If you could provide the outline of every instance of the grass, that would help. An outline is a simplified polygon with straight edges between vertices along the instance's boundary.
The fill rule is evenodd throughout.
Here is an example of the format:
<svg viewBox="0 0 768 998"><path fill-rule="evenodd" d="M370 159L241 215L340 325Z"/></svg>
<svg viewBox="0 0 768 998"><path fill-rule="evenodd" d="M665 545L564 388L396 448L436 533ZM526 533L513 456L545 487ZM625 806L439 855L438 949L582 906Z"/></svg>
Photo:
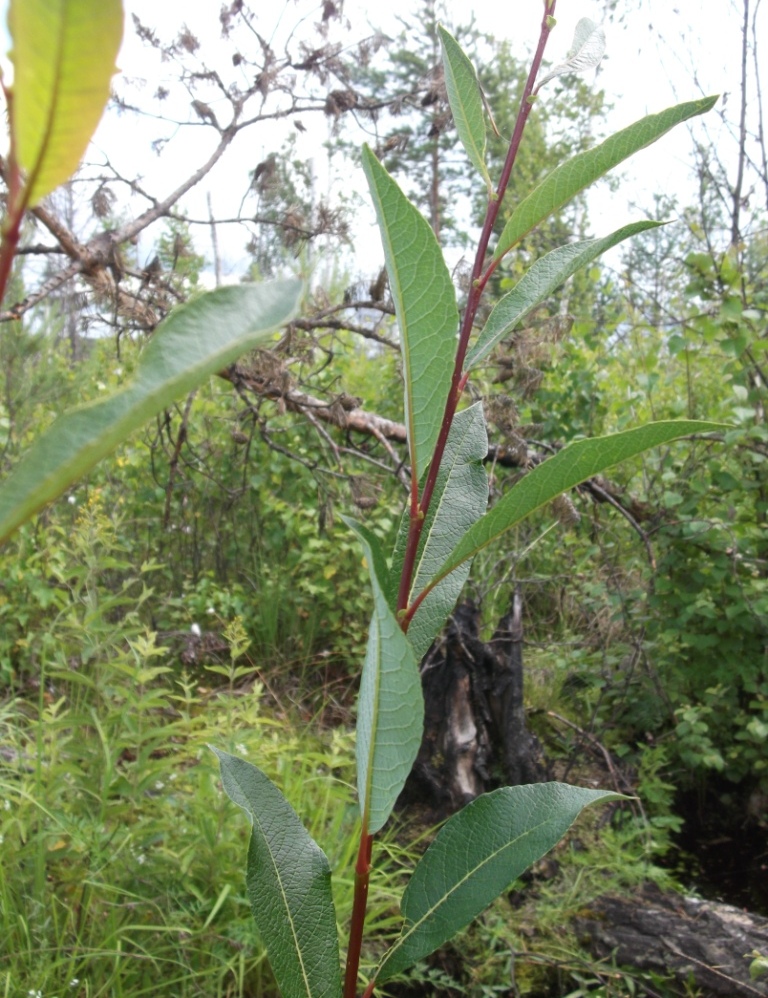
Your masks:
<svg viewBox="0 0 768 998"><path fill-rule="evenodd" d="M43 539L8 552L0 603L14 596L24 631L7 635L1 651L11 675L0 719L0 996L112 996L272 996L275 991L264 950L256 937L243 879L249 824L221 791L217 762L208 744L248 757L281 787L339 872L336 882L338 920L349 918L355 821L353 735L302 719L298 708L272 703L260 681L241 686L247 637L236 618L226 623L232 663L216 672L184 672L141 621L154 596L148 584L155 569L135 568L119 543L115 520L95 501L80 513L71 533L50 527ZM391 876L406 852L393 845L378 892L374 884L372 919L382 932L391 931L396 914Z"/></svg>
<svg viewBox="0 0 768 998"><path fill-rule="evenodd" d="M180 687L146 688L127 704L119 699L104 713L77 714L59 700L34 716L23 701L7 704L2 716L4 755L0 775L0 932L5 943L0 958L0 994L144 995L154 993L236 995L269 993L263 949L255 942L242 873L248 824L225 799L219 787L217 762L205 745L210 740L259 762L304 814L313 815L312 833L338 850L355 818L349 783L351 750L348 736L302 732L287 739L294 744L286 749L283 726L263 717L258 687L250 697L226 698L205 712L186 679Z"/></svg>
<svg viewBox="0 0 768 998"><path fill-rule="evenodd" d="M188 676L175 683L135 687L132 697L118 695L102 712L75 713L62 697L37 713L20 699L5 705L0 720L3 747L0 781L0 995L96 995L257 996L274 994L271 977L253 926L242 876L248 831L246 818L226 800L219 786L218 764L206 745L210 741L257 763L278 783L299 813L309 817L309 831L325 847L334 870L337 910L340 924L349 917L357 811L352 786L354 752L351 733L300 725L296 718L271 716L263 710L263 692L258 684L250 694L213 697L204 706ZM404 847L384 841L384 874L373 888L371 923L379 935L396 931L395 873L409 860Z"/></svg>

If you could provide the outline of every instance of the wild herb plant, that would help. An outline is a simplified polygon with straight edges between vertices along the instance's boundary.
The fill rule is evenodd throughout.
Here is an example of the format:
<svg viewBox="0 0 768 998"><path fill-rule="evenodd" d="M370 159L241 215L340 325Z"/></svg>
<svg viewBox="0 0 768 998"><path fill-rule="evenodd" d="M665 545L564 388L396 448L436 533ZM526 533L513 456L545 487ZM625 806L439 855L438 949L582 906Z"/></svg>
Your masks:
<svg viewBox="0 0 768 998"><path fill-rule="evenodd" d="M495 242L495 226L528 119L547 80L596 65L603 51L602 31L586 19L579 23L569 57L542 77L540 69L555 19L556 0L545 0L540 33L502 173L495 186L485 166L486 120L475 70L451 35L440 28L445 84L459 139L487 189L487 210L477 248L467 297L460 312L450 274L431 229L367 147L362 160L380 229L401 344L411 489L390 560L370 528L348 520L359 538L370 573L374 607L360 687L356 747L360 829L344 983L341 977L336 920L328 861L278 788L253 764L217 749L225 791L252 817L247 881L253 912L284 998L355 997L375 839L387 822L414 761L422 737L423 707L418 664L450 613L467 578L474 555L549 501L616 463L684 435L716 428L716 424L688 420L657 422L605 437L575 442L524 475L490 510L484 460L488 442L481 403L459 409L472 369L577 270L623 240L659 223L644 220L623 226L606 237L573 243L551 251L531 266L512 291L499 300L475 337L479 306L490 277L527 233L603 174L680 123L711 108L715 99L696 100L647 117L557 167L517 204ZM298 309L303 285L298 280L218 290L176 310L153 335L130 382L114 395L65 414L37 441L0 489L0 538L6 536L154 414L290 320ZM615 794L550 783L498 789L472 802L447 822L415 868L401 899L402 929L365 985L365 996L442 945L561 837L585 806ZM115 46L102 46L104 32L119 41L119 0L73 0L51 24L44 0L13 0L10 19L17 72L12 93L6 88L11 126L8 211L0 251L0 294L4 289L24 210L65 178L74 166L60 138L79 117L78 100L88 99L87 141L113 70ZM84 67L95 84L83 99L76 83ZM105 19L89 24L89 18L103 10Z"/></svg>

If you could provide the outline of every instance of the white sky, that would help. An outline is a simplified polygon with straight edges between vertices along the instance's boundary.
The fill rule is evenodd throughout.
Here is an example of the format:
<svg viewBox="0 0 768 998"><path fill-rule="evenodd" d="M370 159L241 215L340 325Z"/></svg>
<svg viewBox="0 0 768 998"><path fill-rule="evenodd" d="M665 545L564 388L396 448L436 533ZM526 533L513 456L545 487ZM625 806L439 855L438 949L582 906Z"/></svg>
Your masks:
<svg viewBox="0 0 768 998"><path fill-rule="evenodd" d="M711 3L712 16L702 17L703 4L677 6L669 0L624 0L624 25L609 25L607 54L597 80L614 106L606 131L613 130L678 101L735 89L740 52L739 13L729 2ZM694 140L705 141L704 126L718 142L722 129L713 113L706 122L697 118L688 130L681 127L630 161L619 193L597 192L589 208L594 234L602 234L640 214L626 206L631 201L650 207L653 191L678 192L684 200L690 196L690 155ZM98 163L102 149L127 177L141 171L146 189L162 197L203 161L211 141L203 127L180 128L160 158L148 150L150 129L133 119L112 117L102 124L89 159ZM174 37L184 23L209 47L218 45L220 0L125 0L128 18L119 68L129 77L147 77L147 103L165 74L172 76L173 66L158 64L136 38L130 19L132 11L164 38ZM207 217L206 195L210 194L216 216L235 215L248 182L248 173L267 153L278 150L281 141L275 130L259 126L237 140L221 164L184 202L190 216ZM479 29L508 37L520 55L531 50L537 38L542 6L537 0L509 0L502 8L498 0L445 0L453 22L466 21L473 10ZM352 39L364 35L368 24L396 37L402 28L395 14L406 15L419 1L393 0L375 5L357 0L344 0L344 12L353 24ZM548 60L559 61L569 48L576 21L585 16L601 22L606 0L559 0L557 22L547 52ZM303 12L311 22L317 19L318 3L311 0L273 0L264 19L263 36L294 25ZM220 228L219 237L227 268L233 277L244 262L246 234L240 227ZM317 115L305 135L299 135L298 153L317 160L322 175L324 126ZM376 268L381 252L370 222L361 217L359 242L367 247L356 265L365 270ZM150 252L149 237L145 237L146 247L139 245L140 259ZM363 192L362 178L346 181ZM210 256L210 247L200 240L200 250ZM138 211L147 205L135 203L128 210ZM699 17L694 29L686 24L693 17Z"/></svg>

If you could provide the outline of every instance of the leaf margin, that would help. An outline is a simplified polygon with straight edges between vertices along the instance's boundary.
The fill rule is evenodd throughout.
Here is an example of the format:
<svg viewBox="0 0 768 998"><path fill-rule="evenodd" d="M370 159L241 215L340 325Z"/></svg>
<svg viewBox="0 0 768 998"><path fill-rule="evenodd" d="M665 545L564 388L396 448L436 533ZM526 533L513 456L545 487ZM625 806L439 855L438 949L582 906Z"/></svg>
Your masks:
<svg viewBox="0 0 768 998"><path fill-rule="evenodd" d="M401 934L385 953L372 978L378 982L386 982L435 950L475 918L517 877L534 862L553 848L586 807L596 803L625 798L616 792L575 787L567 784L551 782L501 788L482 795L447 820L415 868L403 895L401 909L404 921ZM478 812L489 811L491 817L484 817L482 824L494 834L498 832L499 816L493 811L517 813L522 812L524 797L533 797L535 806L542 806L535 798L559 794L566 797L584 797L583 803L567 812L565 804L545 822L520 829L515 839L509 840L476 863L472 869L462 875L449 890L440 897L440 905L433 904L411 921L409 913L415 914L423 898L419 895L411 906L410 897L417 894L425 896L439 879L446 876L446 849L455 857L459 852L450 848L457 835L462 842L468 842L460 859L467 860L466 854L474 840L463 826L481 825ZM544 824L555 825L543 850L536 846L533 853L512 858L511 868L504 869L504 879L496 880L491 890L474 889L470 914L463 913L429 934L431 939L413 953L413 940L420 932L426 936L431 921L435 921L441 905L456 904L456 895L505 851L520 845ZM410 941L412 949L398 960L398 955ZM448 918L444 912L440 918L444 923Z"/></svg>
<svg viewBox="0 0 768 998"><path fill-rule="evenodd" d="M558 496L610 467L641 454L651 448L675 441L691 434L716 432L728 429L728 424L703 420L660 420L617 433L574 441L527 473L506 492L495 506L470 529L422 593L428 592L467 559L471 558L526 517ZM620 453L605 460L594 460L585 468L580 466L584 451L590 452L607 443L620 445ZM574 463L578 470L568 469L568 475L558 480L555 488L540 489L539 479L552 473L553 461L557 472L560 464ZM522 510L508 514L507 509L522 497L526 504ZM633 445L634 438L647 436L650 430L652 439L637 446ZM474 539L477 534L481 536L489 530L494 530L481 540ZM497 527L496 520L505 525Z"/></svg>

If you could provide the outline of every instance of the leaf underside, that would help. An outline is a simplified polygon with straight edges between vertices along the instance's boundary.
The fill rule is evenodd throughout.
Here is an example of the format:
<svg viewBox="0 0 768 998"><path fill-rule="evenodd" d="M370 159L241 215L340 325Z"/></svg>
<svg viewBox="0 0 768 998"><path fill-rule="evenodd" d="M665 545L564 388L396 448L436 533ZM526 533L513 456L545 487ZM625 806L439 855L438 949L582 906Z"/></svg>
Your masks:
<svg viewBox="0 0 768 998"><path fill-rule="evenodd" d="M405 417L412 474L420 480L430 460L440 429L453 371L459 321L453 285L439 245L428 223L382 166L367 145L363 150L362 160L376 212L399 330L405 387Z"/></svg>
<svg viewBox="0 0 768 998"><path fill-rule="evenodd" d="M456 415L452 425L418 549L410 595L417 594L426 586L467 531L486 511L488 496L488 479L482 463L487 453L487 436L482 403L477 403ZM407 634L419 662L456 604L470 569L468 561L439 584L421 604L411 620ZM395 600L404 558L410 520L407 509L403 515L394 552L390 586L392 596Z"/></svg>
<svg viewBox="0 0 768 998"><path fill-rule="evenodd" d="M6 539L13 530L77 480L142 425L174 401L226 367L294 316L299 304L304 285L296 279L263 284L220 288L179 307L158 327L142 353L133 380L108 398L94 401L63 414L29 448L10 475L0 484L0 540Z"/></svg>
<svg viewBox="0 0 768 998"><path fill-rule="evenodd" d="M612 466L652 448L690 434L724 430L723 424L697 420L670 420L656 422L615 434L573 442L523 476L501 499L494 507L472 526L433 579L433 585L530 514L563 493Z"/></svg>
<svg viewBox="0 0 768 998"><path fill-rule="evenodd" d="M476 342L467 355L465 366L467 371L490 353L492 349L540 304L548 298L566 280L580 269L620 242L638 233L663 224L655 221L641 221L624 226L604 238L586 240L556 248L534 262L512 291L499 300L493 309Z"/></svg>
<svg viewBox="0 0 768 998"><path fill-rule="evenodd" d="M388 602L386 564L378 539L363 525L346 518L345 522L359 535L370 571L374 604L360 686L357 722L357 783L363 827L369 834L377 833L387 820L411 770L420 746L423 728L424 704L417 660L412 645L402 630Z"/></svg>
<svg viewBox="0 0 768 998"><path fill-rule="evenodd" d="M306 830L290 804L263 772L245 760L214 749L220 761L223 786L229 797L249 814L252 824L247 867L247 888L254 918L267 950L282 998L339 998L341 983L336 917L332 898L330 867L325 855Z"/></svg>
<svg viewBox="0 0 768 998"><path fill-rule="evenodd" d="M584 789L557 783L546 783L527 786L506 787L481 796L449 819L419 862L404 892L401 907L404 923L401 934L385 956L375 978L382 982L398 974L442 945L480 913L516 878L557 844L584 807L596 802L618 799L620 795L605 791Z"/></svg>
<svg viewBox="0 0 768 998"><path fill-rule="evenodd" d="M575 28L572 46L565 61L555 66L545 75L536 81L537 91L546 83L558 76L568 73L578 73L597 67L601 61L605 52L606 42L604 29L587 18L581 18Z"/></svg>
<svg viewBox="0 0 768 998"><path fill-rule="evenodd" d="M623 129L592 149L577 155L556 168L526 197L522 200L506 224L494 253L494 259L500 258L538 224L567 203L577 194L631 155L653 143L677 124L710 110L716 101L717 97L709 97L679 105L646 117Z"/></svg>
<svg viewBox="0 0 768 998"><path fill-rule="evenodd" d="M12 0L8 20L13 43L12 58L14 65L12 116L13 145L18 164L26 173L29 186L27 203L33 205L69 178L75 171L102 114L110 93L110 84L123 33L123 13L121 0Z"/></svg>
<svg viewBox="0 0 768 998"><path fill-rule="evenodd" d="M489 192L493 189L485 161L486 143L486 131L480 86L474 67L453 36L440 25L438 29L442 50L446 90L450 107L460 140L471 162L483 179Z"/></svg>

